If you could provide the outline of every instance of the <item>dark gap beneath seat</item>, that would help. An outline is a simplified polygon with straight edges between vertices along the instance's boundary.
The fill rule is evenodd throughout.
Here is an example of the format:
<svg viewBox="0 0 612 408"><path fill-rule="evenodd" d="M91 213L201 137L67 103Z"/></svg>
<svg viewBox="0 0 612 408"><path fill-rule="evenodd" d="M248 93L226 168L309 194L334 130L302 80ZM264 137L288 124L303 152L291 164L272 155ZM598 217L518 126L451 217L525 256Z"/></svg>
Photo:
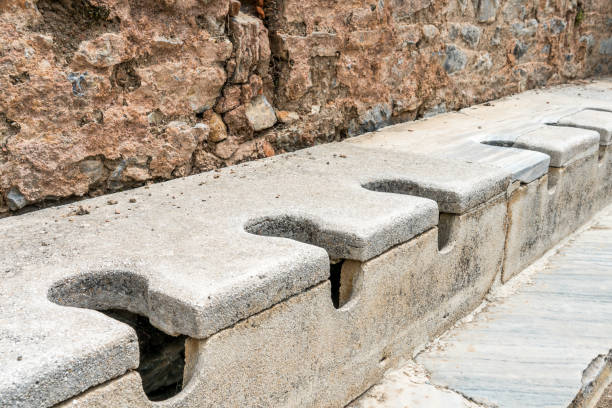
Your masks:
<svg viewBox="0 0 612 408"><path fill-rule="evenodd" d="M439 213L438 230L438 251L444 251L448 245L452 243L451 236L452 238L453 228L454 222L456 218L456 214L444 213Z"/></svg>
<svg viewBox="0 0 612 408"><path fill-rule="evenodd" d="M140 315L123 310L114 309L100 311L108 316L131 326L136 332L139 344L140 356L138 371L142 379L144 392L151 401L162 401L176 395L183 389L183 374L185 363L185 341L187 336L182 335L177 337L171 336L152 326L148 318Z"/></svg>
<svg viewBox="0 0 612 408"><path fill-rule="evenodd" d="M331 284L331 298L334 306L337 310L340 306L340 296L341 276L341 272L343 261L338 261L340 262L330 263L330 275L329 280Z"/></svg>

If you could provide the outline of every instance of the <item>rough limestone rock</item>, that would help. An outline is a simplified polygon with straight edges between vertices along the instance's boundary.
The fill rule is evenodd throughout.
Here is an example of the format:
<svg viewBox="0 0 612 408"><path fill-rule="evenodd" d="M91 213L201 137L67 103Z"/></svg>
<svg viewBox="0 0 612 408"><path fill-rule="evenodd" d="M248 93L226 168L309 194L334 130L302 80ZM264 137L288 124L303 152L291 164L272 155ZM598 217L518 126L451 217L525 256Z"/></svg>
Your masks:
<svg viewBox="0 0 612 408"><path fill-rule="evenodd" d="M277 121L276 115L274 109L267 99L263 95L252 100L246 110L246 115L251 125L255 131L266 129L272 127Z"/></svg>

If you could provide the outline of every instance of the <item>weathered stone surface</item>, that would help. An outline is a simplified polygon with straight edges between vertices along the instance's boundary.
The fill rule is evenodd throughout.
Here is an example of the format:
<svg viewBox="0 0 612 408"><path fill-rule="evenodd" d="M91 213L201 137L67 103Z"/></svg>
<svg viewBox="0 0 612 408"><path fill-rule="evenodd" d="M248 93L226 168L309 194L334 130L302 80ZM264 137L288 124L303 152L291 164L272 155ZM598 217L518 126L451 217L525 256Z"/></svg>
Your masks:
<svg viewBox="0 0 612 408"><path fill-rule="evenodd" d="M599 53L603 55L612 55L612 37L605 39L601 41L599 49Z"/></svg>
<svg viewBox="0 0 612 408"><path fill-rule="evenodd" d="M509 198L509 220L506 250L507 255L503 272L503 282L507 281L539 257L551 247L585 222L592 213L601 207L610 197L604 197L602 202L598 199L597 190L610 184L604 181L602 186L589 180L597 179L598 172L606 168L610 164L600 167L597 158L597 152L562 168L550 169L547 176L534 182L520 187Z"/></svg>
<svg viewBox="0 0 612 408"><path fill-rule="evenodd" d="M605 110L608 82L598 83L523 95L405 125L391 127L359 139L370 146L367 150L343 143L141 189L106 198L81 202L79 208L60 207L0 222L2 246L8 248L0 304L11 324L1 325L12 330L6 337L2 365L14 373L16 339L24 338L31 363L54 360L49 372L28 366L19 379L9 378L10 398L48 398L56 402L134 368L134 351L107 371L80 367L100 366L105 357L129 343L129 338L116 334L103 337L116 322L105 318L88 324L94 334L80 336L81 323L96 312L52 305L47 299L66 305L97 309L124 308L148 316L155 325L171 333L186 333L203 339L188 341L184 392L163 404L176 407L260 404L264 406L342 406L380 379L382 373L472 309L498 280L503 260L517 264L568 232L611 197L612 153L608 147L581 159L574 158L563 168L548 168L548 175L527 184L509 183L511 170L492 156L486 159L495 166L448 161L449 148L472 143L474 151L495 149L507 157L549 157L539 152L484 145L485 137L511 130L523 134L588 106ZM215 147L233 144L231 160L239 160L259 148L267 155L276 154L263 135L239 145L234 135L221 142L210 142L209 126L162 118L157 126L166 137ZM68 402L90 407L113 400L113 406L151 406L130 373ZM133 156L103 167L120 184L129 168L140 169L149 162L147 157ZM62 324L70 326L75 337L67 353L52 329L56 307L62 310ZM217 165L218 157L201 150L189 159L190 166ZM526 236L534 240L522 258L511 251ZM99 157L88 157L79 169L95 175ZM42 328L19 325L25 316L50 322ZM589 137L591 147L598 141L593 132L564 127ZM428 157L404 154L400 150L427 151ZM339 272L340 288L331 283L324 280ZM350 259L329 270L329 259ZM13 382L36 392L22 394ZM25 290L26 297L4 295ZM116 390L106 400L101 397L109 389ZM61 239L39 241L48 234ZM528 224L534 231L513 227ZM515 199L528 193L528 200ZM577 192L576 185L589 186Z"/></svg>
<svg viewBox="0 0 612 408"><path fill-rule="evenodd" d="M521 133L520 131L515 133L510 132L493 136L487 139L485 143L502 146L510 146L522 149L538 151L546 154L550 156L550 166L555 167L562 167L566 166L575 160L579 160L595 154L599 149L600 135L595 131L591 130L558 126L543 126Z"/></svg>
<svg viewBox="0 0 612 408"><path fill-rule="evenodd" d="M38 0L31 2L6 2L0 5L0 87L6 96L0 102L0 194L5 204L9 190L17 186L29 204L74 196L97 195L119 187L110 170L94 183L78 169L81 162L95 156L109 169L116 161L137 156L150 157L133 178L121 180L121 188L133 187L149 180L197 172L191 157L215 155L215 144L201 143L178 163L168 138L159 137L168 121L182 121L194 126L210 108L223 115L248 106L253 98L263 94L278 111L295 112L299 117L290 123L279 122L260 132L276 153L353 136L391 124L419 118L443 106L448 111L532 88L610 72L608 20L612 7L609 1L596 0L576 6L575 1L552 6L546 3L528 4L522 0L493 0L445 2L436 0L369 2L364 0L348 3L313 0L284 0L281 8L274 2L265 3L266 18L261 20L255 1L229 1L165 1L157 5L103 0L92 1L72 0L58 1ZM254 147L252 127L226 123L243 153L207 162L225 165L263 156L262 150ZM160 171L148 167L154 157L158 158L156 166L173 169Z"/></svg>
<svg viewBox="0 0 612 408"><path fill-rule="evenodd" d="M478 0L477 4L476 13L478 22L485 22L490 23L495 21L497 10L499 6L499 0Z"/></svg>
<svg viewBox="0 0 612 408"><path fill-rule="evenodd" d="M471 25L467 25L461 28L461 34L463 39L467 44L473 48L476 47L480 39L481 33L481 29L475 26Z"/></svg>
<svg viewBox="0 0 612 408"><path fill-rule="evenodd" d="M542 140L532 146L525 144L523 148L482 145L497 140L499 145L508 146L521 134L527 133L551 123L555 124L562 118L571 118L575 115L586 115L583 124L585 128L592 126L607 134L605 123L612 107L607 80L583 86L553 88L547 91L528 92L508 98L464 109L459 113L442 114L428 119L389 127L373 133L354 138L350 142L365 146L374 146L400 151L408 151L500 166L513 174L513 179L529 183L547 174L550 156L539 152L545 147ZM584 136L571 136L578 137L576 146L566 140L549 151L561 154L555 160L573 156L581 150L579 140ZM609 172L605 151L602 149L600 175ZM608 183L598 183L603 189ZM586 134L580 130L575 134ZM588 154L589 148L583 153Z"/></svg>
<svg viewBox="0 0 612 408"><path fill-rule="evenodd" d="M593 372L601 370L601 361L609 352L612 333L612 311L609 306L612 283L612 271L609 267L612 257L612 207L605 212L590 229L580 233L541 266L528 285L523 286L518 292L500 302L491 303L471 321L445 334L437 344L417 357L417 361L423 364L430 374L432 383L455 390L475 401L491 406L512 407L535 407L570 406L575 395L593 379Z"/></svg>
<svg viewBox="0 0 612 408"><path fill-rule="evenodd" d="M511 193L509 204L508 232L503 277L505 282L531 263L557 242L578 227L595 211L608 201L612 185L606 178L612 175L611 155L607 146L598 147L597 137L592 129L598 129L606 134L606 117L611 113L598 110L582 110L587 106L611 109L610 94L596 86L580 89L560 88L551 94L533 93L494 102L494 106L483 105L463 110L461 114L443 115L416 123L396 126L354 140L356 144L387 148L395 151L406 150L500 166L513 173L513 178L524 184ZM581 128L544 125L559 121L576 127L579 120ZM449 122L455 127L454 135L447 132ZM554 168L549 168L550 157L554 158ZM500 146L484 146L482 142L496 144ZM427 141L418 143L425 136ZM510 118L504 120L503 114Z"/></svg>
<svg viewBox="0 0 612 408"><path fill-rule="evenodd" d="M233 40L235 44L235 60L236 64L232 78L232 83L246 83L253 72L259 68L260 72L266 74L270 56L270 51L268 41L268 32L260 19L241 13L230 19L230 28Z"/></svg>
<svg viewBox="0 0 612 408"><path fill-rule="evenodd" d="M469 162L478 162L483 164L487 164L502 168L510 172L514 180L518 180L524 183L528 183L537 179L546 173L550 163L550 159L547 155L537 152L523 150L519 149L493 146L486 145L480 142L478 143L469 141L463 144L441 149L439 156L452 158Z"/></svg>
<svg viewBox="0 0 612 408"><path fill-rule="evenodd" d="M217 102L215 107L215 111L221 114L227 112L240 106L241 102L241 90L240 86L235 85L227 87L223 91L223 95Z"/></svg>
<svg viewBox="0 0 612 408"><path fill-rule="evenodd" d="M244 104L239 107L226 113L223 117L224 122L227 124L229 134L242 141L248 140L252 138L255 130L252 125L251 122L247 116L247 108Z"/></svg>
<svg viewBox="0 0 612 408"><path fill-rule="evenodd" d="M75 217L69 207L60 207L0 221L2 247L6 249L3 260L4 280L0 292L0 307L4 310L6 335L0 336L3 373L0 377L2 399L23 405L55 403L133 368L134 352L129 352L125 362L106 369L105 355L126 347L128 339L111 332L121 325L101 316L87 325L81 324L93 311L61 307L52 303L96 309L125 309L148 317L152 324L170 334L204 338L329 278L329 258L365 261L434 227L440 210L471 220L465 234L477 232L475 215L465 214L495 198L496 212L483 212L482 217L493 217L494 230L502 232L506 203L498 197L506 191L510 176L503 170L461 163L337 144L320 146L298 154L268 159L259 163L155 185L125 193L111 197L120 203L109 207L106 196L78 203L90 214ZM495 249L494 256L476 255L472 278L452 275L456 269L447 267L449 290L465 292L467 306L485 292L501 259L501 251ZM192 127L177 121L169 123L167 133L195 142ZM17 350L27 356L30 365L54 361L48 369L28 365L22 372ZM430 233L429 240L428 260L437 250L436 235ZM504 244L501 238L482 244L481 251ZM25 315L30 322L45 321L45 325L22 326ZM446 262L462 256L462 251L453 251ZM70 345L60 346L67 340L66 330L72 330ZM60 321L52 319L59 308L64 312ZM56 338L52 322L63 326ZM330 302L328 287L320 301ZM47 234L59 239L40 241ZM464 241L473 245L480 237ZM317 310L325 313L332 305ZM11 295L25 290L22 297ZM61 386L55 380L65 378Z"/></svg>
<svg viewBox="0 0 612 408"><path fill-rule="evenodd" d="M594 130L600 133L600 145L608 145L612 144L612 112L602 111L590 109L586 109L576 113L560 118L557 123L561 125L577 127Z"/></svg>
<svg viewBox="0 0 612 408"><path fill-rule="evenodd" d="M427 24L423 26L423 34L428 40L432 40L436 38L438 36L439 32L438 28L433 25Z"/></svg>
<svg viewBox="0 0 612 408"><path fill-rule="evenodd" d="M251 101L249 105L247 106L245 114L252 127L255 131L263 130L271 127L275 124L277 120L274 108L272 106L268 101L265 96L261 95Z"/></svg>
<svg viewBox="0 0 612 408"><path fill-rule="evenodd" d="M388 371L381 382L370 389L356 400L347 406L347 408L426 408L432 407L449 408L481 408L482 406L467 399L457 392L431 384L423 367L411 361L397 369Z"/></svg>
<svg viewBox="0 0 612 408"><path fill-rule="evenodd" d="M226 126L221 117L213 111L209 110L204 116L204 118L210 129L208 140L212 142L217 143L226 139L227 137L227 131Z"/></svg>
<svg viewBox="0 0 612 408"><path fill-rule="evenodd" d="M11 210L17 210L22 208L26 206L27 202L24 196L20 192L17 188L11 188L7 195L7 199L8 205Z"/></svg>
<svg viewBox="0 0 612 408"><path fill-rule="evenodd" d="M213 406L259 406L342 407L380 379L385 370L411 354L415 348L431 339L480 302L494 280L502 258L505 210L504 198L497 198L466 213L452 218L452 231L448 247L439 253L439 229L432 229L411 241L367 262L361 263L345 261L341 272L352 278L353 288L340 308L336 309L330 298L330 283L326 282L212 336L204 341L188 341L186 352L188 356L186 375L188 391L165 403L170 407ZM120 407L139 393L135 379L126 376L69 402L73 406L97 407L102 393L117 399L116 405ZM484 224L496 239L486 239L480 232ZM108 393L119 386L130 392ZM149 406L149 402L141 398L137 406Z"/></svg>
<svg viewBox="0 0 612 408"><path fill-rule="evenodd" d="M283 123L288 124L292 123L300 119L300 117L296 112L280 111L276 111L276 116L279 121Z"/></svg>
<svg viewBox="0 0 612 408"><path fill-rule="evenodd" d="M463 70L465 68L467 61L467 57L465 53L460 49L453 45L446 45L446 57L444 63L444 69L450 74Z"/></svg>
<svg viewBox="0 0 612 408"><path fill-rule="evenodd" d="M99 68L104 68L120 64L129 58L129 56L126 48L127 40L120 35L113 33L105 33L94 40L88 41L83 41L80 45L74 56L75 63L85 65L90 65Z"/></svg>

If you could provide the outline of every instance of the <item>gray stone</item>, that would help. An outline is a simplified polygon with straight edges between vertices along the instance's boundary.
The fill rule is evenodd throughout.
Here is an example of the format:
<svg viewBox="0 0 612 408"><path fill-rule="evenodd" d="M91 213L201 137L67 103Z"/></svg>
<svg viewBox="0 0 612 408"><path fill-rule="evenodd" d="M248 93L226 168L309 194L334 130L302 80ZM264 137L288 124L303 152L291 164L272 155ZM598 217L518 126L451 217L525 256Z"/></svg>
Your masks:
<svg viewBox="0 0 612 408"><path fill-rule="evenodd" d="M506 242L506 255L502 275L502 282L507 281L543 254L550 248L581 225L604 204L609 201L610 182L604 179L610 176L612 163L609 156L599 161L597 155L593 154L574 161L562 168L550 168L546 176L527 184L519 186L509 197L509 218ZM600 191L606 192L603 196Z"/></svg>
<svg viewBox="0 0 612 408"><path fill-rule="evenodd" d="M520 37L529 37L533 36L537 33L538 23L536 19L529 19L526 23L518 22L511 25L511 29L514 35Z"/></svg>
<svg viewBox="0 0 612 408"><path fill-rule="evenodd" d="M523 133L504 133L503 135L493 136L486 140L487 144L502 146L509 146L517 148L538 151L546 154L550 156L550 166L555 167L562 167L566 166L572 162L595 154L599 148L599 135L596 131L558 126L543 126Z"/></svg>
<svg viewBox="0 0 612 408"><path fill-rule="evenodd" d="M447 246L440 250L439 229L432 228L414 239L366 262L345 261L341 268L341 290L346 285L353 288L342 293L343 303L336 309L330 298L330 282L324 282L204 340L187 341L186 387L180 395L163 403L167 408L260 406L265 407L342 407L378 381L386 370L413 353L418 345L423 344L479 304L493 281L503 257L506 205L504 197L500 196L481 205L462 215L447 217L452 227ZM140 395L137 382L127 375L66 403L65 407L100 407L105 402L101 394L113 401L113 406L126 406ZM150 403L141 397L130 406L149 407Z"/></svg>
<svg viewBox="0 0 612 408"><path fill-rule="evenodd" d="M467 62L467 56L462 50L451 44L446 44L446 57L443 66L447 73L451 74L460 71L464 69Z"/></svg>
<svg viewBox="0 0 612 408"><path fill-rule="evenodd" d="M549 31L553 34L557 35L564 31L567 25L567 23L563 20L558 18L554 18L549 21Z"/></svg>
<svg viewBox="0 0 612 408"><path fill-rule="evenodd" d="M79 163L79 170L88 178L90 183L96 183L100 181L104 176L104 167L102 161L98 159L87 159L89 160L84 160Z"/></svg>
<svg viewBox="0 0 612 408"><path fill-rule="evenodd" d="M518 59L522 58L527 52L529 48L527 44L517 40L513 49L513 55Z"/></svg>
<svg viewBox="0 0 612 408"><path fill-rule="evenodd" d="M612 144L612 112L603 111L592 109L586 109L579 112L560 118L557 123L562 125L594 130L600 133L600 145L608 145Z"/></svg>
<svg viewBox="0 0 612 408"><path fill-rule="evenodd" d="M27 201L21 193L17 187L14 187L9 190L6 199L10 210L16 211L26 206L27 205Z"/></svg>
<svg viewBox="0 0 612 408"><path fill-rule="evenodd" d="M501 43L501 36L502 28L498 26L499 27L496 27L494 34L491 39L490 44L493 46L499 46Z"/></svg>
<svg viewBox="0 0 612 408"><path fill-rule="evenodd" d="M605 39L600 42L599 53L603 55L612 55L612 37Z"/></svg>
<svg viewBox="0 0 612 408"><path fill-rule="evenodd" d="M277 120L274 108L268 101L264 95L262 95L253 99L248 106L246 110L246 115L251 125L255 131L263 130L271 127L275 124Z"/></svg>
<svg viewBox="0 0 612 408"><path fill-rule="evenodd" d="M580 43L584 43L587 49L588 50L592 50L595 42L594 38L592 34L587 34L589 35L584 35L580 37L579 41Z"/></svg>
<svg viewBox="0 0 612 408"><path fill-rule="evenodd" d="M601 354L594 358L583 372L580 390L568 408L594 407L597 408L608 408L612 402L612 349L606 354Z"/></svg>
<svg viewBox="0 0 612 408"><path fill-rule="evenodd" d="M511 172L513 180L517 180L525 183L529 183L537 179L547 173L550 161L550 156L538 152L506 147L491 146L486 144L473 142L467 142L460 145L455 145L446 149L441 150L440 157L444 157L477 163L492 165L506 170Z"/></svg>
<svg viewBox="0 0 612 408"><path fill-rule="evenodd" d="M462 27L461 32L462 38L467 44L473 48L475 48L478 43L480 39L481 33L481 28L471 25L467 25Z"/></svg>
<svg viewBox="0 0 612 408"><path fill-rule="evenodd" d="M0 393L3 405L29 406L54 404L134 368L138 360L133 333L120 323L89 309L125 309L148 317L153 325L168 333L203 338L329 279L329 258L366 261L436 226L439 211L461 214L505 192L510 178L504 170L344 144L329 144L288 155L284 155L238 167L193 176L130 191L80 202L91 209L88 215L73 218L70 206L43 210L23 216L0 220L0 245L3 249L3 268L16 272L4 277L0 292L0 308L3 312L0 340ZM41 236L56 237L46 241L41 251ZM325 289L325 299L329 302L329 289ZM111 198L117 205L104 204ZM28 356L19 362L18 355Z"/></svg>
<svg viewBox="0 0 612 408"><path fill-rule="evenodd" d="M462 27L458 24L454 23L450 25L450 26L448 29L448 36L450 40L455 40L459 34L460 32L460 27Z"/></svg>
<svg viewBox="0 0 612 408"><path fill-rule="evenodd" d="M446 106L445 102L440 104L436 105L429 109L423 113L423 118L427 118L432 117L439 114L444 113L448 110L446 110Z"/></svg>
<svg viewBox="0 0 612 408"><path fill-rule="evenodd" d="M528 0L506 0L504 4L502 11L503 19L508 22L517 20L524 21L530 7Z"/></svg>
<svg viewBox="0 0 612 408"><path fill-rule="evenodd" d="M478 0L478 4L476 12L476 15L479 22L491 22L495 21L497 10L499 6L499 0Z"/></svg>
<svg viewBox="0 0 612 408"><path fill-rule="evenodd" d="M489 54L490 53L485 53L480 56L479 57L475 65L475 69L478 71L482 71L486 72L490 70L492 68L493 64L492 60Z"/></svg>
<svg viewBox="0 0 612 408"><path fill-rule="evenodd" d="M160 184L109 197L119 204L107 206L108 197L83 202L91 214L73 217L74 208L59 207L0 221L0 245L3 249L0 292L0 367L0 405L34 406L52 404L89 389L66 403L68 407L150 407L160 405L146 400L137 374L131 372L139 362L132 329L92 310L64 307L51 303L97 309L120 308L143 314L166 332L191 334L186 347L185 387L179 395L162 403L165 407L242 406L342 406L376 383L386 371L475 307L498 279L502 264L530 262L530 257L576 227L612 195L612 149L606 148L589 158L574 161L564 168L538 169L549 157L541 152L481 144L487 135L507 130L533 130L533 125L551 123L586 106L610 110L609 81L531 92L476 107L392 127L357 138L366 149L344 142ZM329 258L343 258L337 309L331 299ZM511 171L515 177L541 175L536 181L508 186ZM459 162L449 159L454 149L471 154ZM527 238L535 240L534 250L520 251Z"/></svg>
<svg viewBox="0 0 612 408"><path fill-rule="evenodd" d="M380 103L376 105L370 109L360 116L359 120L360 126L360 133L369 131L373 131L382 127L388 124L392 114L392 110L389 104Z"/></svg>
<svg viewBox="0 0 612 408"><path fill-rule="evenodd" d="M612 208L608 209L593 227L573 238L571 242L541 266L529 285L524 286L512 296L491 304L471 321L445 335L437 345L418 356L417 361L423 364L431 376L431 383L458 391L474 401L502 407L564 407L570 404L583 385L583 379L588 379L588 369L599 356L608 354L612 332L612 310L610 306L612 287L612 270L609 266L612 261Z"/></svg>

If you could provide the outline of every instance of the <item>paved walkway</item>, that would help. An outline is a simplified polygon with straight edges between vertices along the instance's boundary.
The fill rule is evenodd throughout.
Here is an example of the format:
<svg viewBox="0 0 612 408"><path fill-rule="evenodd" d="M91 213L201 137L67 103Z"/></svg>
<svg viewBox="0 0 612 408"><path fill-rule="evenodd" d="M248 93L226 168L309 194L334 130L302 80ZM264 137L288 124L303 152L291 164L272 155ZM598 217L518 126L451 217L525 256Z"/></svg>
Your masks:
<svg viewBox="0 0 612 408"><path fill-rule="evenodd" d="M497 299L490 303L470 321L462 323L439 339L417 357L417 366L428 373L430 381L421 381L412 364L388 374L385 380L354 403L353 407L463 407L474 406L464 396L477 403L486 406L513 407L565 407L571 403L583 384L583 372L598 355L605 355L612 347L612 206L608 206L589 227L574 236L554 254L542 261L516 279L528 281L514 293ZM597 364L592 364L590 371L597 371Z"/></svg>

